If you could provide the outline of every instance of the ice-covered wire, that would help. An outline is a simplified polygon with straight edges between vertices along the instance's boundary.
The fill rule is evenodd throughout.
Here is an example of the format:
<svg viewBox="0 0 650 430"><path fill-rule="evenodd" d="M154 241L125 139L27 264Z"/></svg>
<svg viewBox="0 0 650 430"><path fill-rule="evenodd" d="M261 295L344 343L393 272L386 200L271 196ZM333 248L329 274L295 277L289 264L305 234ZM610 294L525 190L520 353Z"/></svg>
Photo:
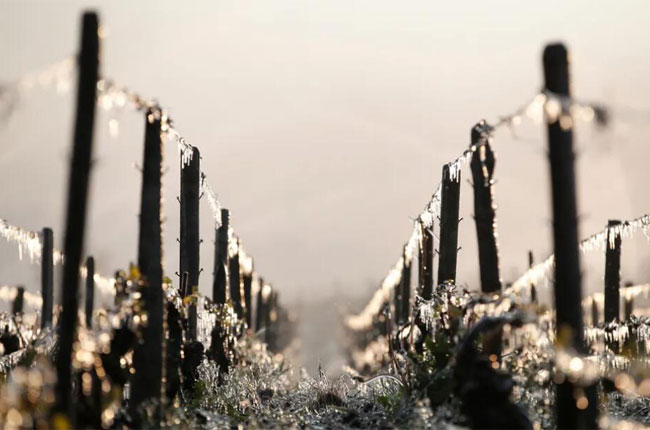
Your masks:
<svg viewBox="0 0 650 430"><path fill-rule="evenodd" d="M545 117L550 123L558 120L559 116L568 113L569 117L574 116L588 122L593 120L604 121L605 116L604 111L601 107L578 102L564 96L558 95L547 91L536 94L533 98L510 114L500 116L497 122L492 125L483 121L478 124L479 138L457 158L447 164L449 168L450 179L454 181L459 180L459 173L463 166L468 163L474 152L483 146L491 142L494 131L502 127L519 125L524 117L539 123ZM441 208L441 196L442 184L439 184L432 196L416 219L413 230L407 244L405 254L407 261L402 256L384 279L380 288L361 312L346 319L347 326L354 330L362 330L370 327L375 316L383 304L388 298L392 289L400 282L402 265L408 264L421 246L422 238L420 224L425 228L431 229L435 220L439 217ZM539 278L544 277L553 263L552 257L535 266L518 281L518 288L523 283L529 285Z"/></svg>
<svg viewBox="0 0 650 430"><path fill-rule="evenodd" d="M41 232L31 231L9 223L5 219L0 219L0 236L9 243L13 243L17 245L19 253L19 257L22 261L25 252L29 257L30 264L40 264L43 249L42 236ZM95 272L94 277L96 287L100 290L102 294L109 295L114 294L115 279L105 277ZM62 251L58 249L53 249L53 265L64 264L64 255ZM80 274L84 279L87 275L87 270L84 263L80 267ZM0 299L6 299L6 295L0 295Z"/></svg>
<svg viewBox="0 0 650 430"><path fill-rule="evenodd" d="M19 259L22 260L25 253L27 253L31 263L39 263L42 255L42 237L41 232L34 232L11 224L4 219L0 219L0 236L9 243L13 243L17 245L19 254ZM63 253L57 249L53 249L53 258L54 266L63 263Z"/></svg>
<svg viewBox="0 0 650 430"><path fill-rule="evenodd" d="M173 122L168 113L156 100L145 97L123 85L118 84L111 80L105 79L101 79L98 83L98 101L100 106L106 110L110 110L116 108L121 109L127 107L136 111L143 112L150 110L156 112L161 121L161 131L177 145L183 168L190 164L193 156L194 148L174 126ZM201 168L201 190L206 197L217 229L221 224L221 204L216 193L213 190L208 181L206 172Z"/></svg>
<svg viewBox="0 0 650 430"><path fill-rule="evenodd" d="M604 251L608 246L613 247L617 238L625 238L631 236L640 230L649 241L650 239L650 214L645 214L631 220L625 221L618 225L607 227L601 231L590 236L579 242L579 248L582 253L586 253L595 250L600 250ZM511 285L504 293L510 293L519 294L523 289L528 288L532 285L540 285L543 281L547 280L551 277L554 266L554 255L551 255L544 261L535 265L528 270Z"/></svg>
<svg viewBox="0 0 650 430"><path fill-rule="evenodd" d="M22 96L30 91L34 89L56 88L57 92L66 92L70 89L73 73L76 68L76 58L72 56L50 64L34 72L28 73L14 81L6 84L0 83L0 120L9 118L19 103Z"/></svg>

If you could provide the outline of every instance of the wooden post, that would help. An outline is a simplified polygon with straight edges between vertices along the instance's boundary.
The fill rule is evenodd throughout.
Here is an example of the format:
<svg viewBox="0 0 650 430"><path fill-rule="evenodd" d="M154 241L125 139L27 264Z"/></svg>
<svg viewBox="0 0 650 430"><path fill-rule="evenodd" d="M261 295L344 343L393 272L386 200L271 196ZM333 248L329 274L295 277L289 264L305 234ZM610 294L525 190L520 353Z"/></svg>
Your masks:
<svg viewBox="0 0 650 430"><path fill-rule="evenodd" d="M188 307L187 314L187 338L192 341L197 339L197 311L196 304L190 303ZM180 294L184 297L186 297L192 294L195 287L190 286L189 282L190 274L186 271L181 274Z"/></svg>
<svg viewBox="0 0 650 430"><path fill-rule="evenodd" d="M621 237L613 233L612 229L622 224L617 220L609 220L607 227L605 261L605 277L604 300L604 319L606 323L620 320L620 274L621 252Z"/></svg>
<svg viewBox="0 0 650 430"><path fill-rule="evenodd" d="M626 342L628 345L628 351L623 352L632 352L637 356L645 357L647 355L646 348L646 342L643 338L638 336L638 324L631 324L630 319L633 315L634 303L634 296L626 293L624 300L624 312L625 320L629 326L632 325L633 329L630 330L629 336ZM633 282L629 281L625 283L625 289L634 286Z"/></svg>
<svg viewBox="0 0 650 430"><path fill-rule="evenodd" d="M181 371L183 340L183 326L180 313L173 302L166 300L164 305L166 310L166 325L167 337L165 347L165 391L166 399L171 400L175 399L181 385Z"/></svg>
<svg viewBox="0 0 650 430"><path fill-rule="evenodd" d="M625 321L628 321L631 317L633 313L634 303L634 297L632 296L627 296L626 298L625 296L624 307L624 311Z"/></svg>
<svg viewBox="0 0 650 430"><path fill-rule="evenodd" d="M85 264L87 276L86 277L85 300L85 323L87 328L90 329L92 328L92 317L94 305L94 290L95 284L94 280L95 268L95 262L93 256L88 256Z"/></svg>
<svg viewBox="0 0 650 430"><path fill-rule="evenodd" d="M534 283L532 283L531 286L531 303L537 304L538 302L536 287ZM529 270L530 268L531 270L534 265L534 261L533 252L529 250L528 255Z"/></svg>
<svg viewBox="0 0 650 430"><path fill-rule="evenodd" d="M252 298L251 294L252 284L252 272L243 274L243 279L244 298L245 310L245 317L247 326L250 330L252 327Z"/></svg>
<svg viewBox="0 0 650 430"><path fill-rule="evenodd" d="M259 281L259 288L257 296L256 305L256 314L255 331L258 332L264 327L265 319L265 304L263 291L264 289L264 280L260 276Z"/></svg>
<svg viewBox="0 0 650 430"><path fill-rule="evenodd" d="M572 135L572 119L570 111L561 105L559 115L547 115L553 215L553 230L555 258L555 278L554 291L556 315L556 326L558 343L574 348L580 353L586 353L583 337L582 297L580 263L578 244L578 232L575 175ZM595 386L579 389L569 382L558 384L556 401L557 427L569 429L584 428L596 428L597 402ZM545 89L551 96L568 99L570 95L568 51L562 44L552 44L545 48L543 58ZM547 102L546 108L553 107Z"/></svg>
<svg viewBox="0 0 650 430"><path fill-rule="evenodd" d="M393 287L393 302L394 300L393 309L394 310L393 321L395 327L398 327L402 320L401 314L402 310L401 297L401 279L400 282ZM403 272L402 275L403 277Z"/></svg>
<svg viewBox="0 0 650 430"><path fill-rule="evenodd" d="M460 170L455 171L454 177L451 176L450 166L446 164L443 166L442 177L440 227L439 263L438 272L438 285L448 281L455 283L456 279L457 254L458 250L458 236L460 184L461 174Z"/></svg>
<svg viewBox="0 0 650 430"><path fill-rule="evenodd" d="M273 299L274 291L272 287L270 286L267 296L265 300L264 313L264 325L265 329L264 334L264 341L268 346L271 340L271 316L273 304Z"/></svg>
<svg viewBox="0 0 650 430"><path fill-rule="evenodd" d="M401 308L400 313L400 317L399 324L405 324L409 321L410 313L410 298L411 276L411 262L407 263L406 246L405 246L403 251L403 255L404 263L402 270L402 274L400 284L401 293L400 302Z"/></svg>
<svg viewBox="0 0 650 430"><path fill-rule="evenodd" d="M63 277L61 293L62 310L58 320L58 346L54 358L57 375L55 411L68 419L68 425L74 428L74 418L72 400L72 351L77 332L79 268L83 249L87 209L88 185L89 184L99 63L99 36L98 16L94 13L88 12L83 14L80 50L78 62L79 66L75 124L66 216L64 250L66 260L63 269Z"/></svg>
<svg viewBox="0 0 650 430"><path fill-rule="evenodd" d="M430 229L425 227L423 223L419 223L422 230L422 247L420 251L420 275L421 277L419 281L421 287L421 291L420 293L423 299L428 300L432 299L433 285L434 281L433 276L434 243L433 228L433 224Z"/></svg>
<svg viewBox="0 0 650 430"><path fill-rule="evenodd" d="M267 345L267 347L270 351L275 352L276 340L275 334L276 330L275 324L277 315L277 309L278 295L272 287L266 302L265 311L265 342Z"/></svg>
<svg viewBox="0 0 650 430"><path fill-rule="evenodd" d="M180 295L184 297L189 294L189 273L187 272L182 272L181 276L180 285L179 291Z"/></svg>
<svg viewBox="0 0 650 430"><path fill-rule="evenodd" d="M211 359L215 361L219 369L218 382L219 386L223 381L223 375L227 375L230 365L230 361L226 345L227 341L225 332L226 332L225 328L220 324L216 324L211 333L211 342L209 352L208 354Z"/></svg>
<svg viewBox="0 0 650 430"><path fill-rule="evenodd" d="M199 209L200 185L200 153L197 147L193 147L191 159L186 166L181 156L180 215L180 274L188 274L185 289L180 292L183 298L198 289L200 264ZM191 302L188 308L188 334L190 340L196 340L197 332L197 317L196 302Z"/></svg>
<svg viewBox="0 0 650 430"><path fill-rule="evenodd" d="M12 308L12 315L17 316L23 313L24 307L24 297L25 289L22 285L17 287L16 296L13 301Z"/></svg>
<svg viewBox="0 0 650 430"><path fill-rule="evenodd" d="M192 291L194 286L198 286L200 265L199 258L200 239L199 236L199 207L200 185L200 154L198 148L194 147L192 150L192 155L191 159L187 165L181 159L180 214L180 273L188 272L189 276L189 290L180 294L187 294Z"/></svg>
<svg viewBox="0 0 650 430"><path fill-rule="evenodd" d="M138 252L138 264L142 279L145 285L143 289L143 297L148 318L147 325L143 328L142 341L138 342L134 350L133 363L135 371L131 378L131 394L129 406L131 413L136 414L139 406L146 400L160 401L163 358L163 314L162 265L161 194L163 159L163 141L161 137L161 125L160 112L149 110L146 115L143 175L141 198ZM160 420L160 409L156 419Z"/></svg>
<svg viewBox="0 0 650 430"><path fill-rule="evenodd" d="M226 300L227 278L228 244L229 214L228 209L221 209L221 216L222 224L216 231L214 265L213 278L213 301L218 304L225 304Z"/></svg>
<svg viewBox="0 0 650 430"><path fill-rule="evenodd" d="M621 237L612 233L612 228L618 226L622 223L617 220L608 220L606 239L605 266L604 307L604 319L605 323L616 321L620 321L620 271L621 249ZM619 353L620 346L618 340L611 340L605 343L615 354Z"/></svg>
<svg viewBox="0 0 650 430"><path fill-rule="evenodd" d="M488 126L484 120L474 126L471 131L471 146L475 147L470 164L473 178L475 219L477 234L479 258L481 289L485 293L492 293L501 290L501 281L499 271L499 260L496 227L496 210L493 199L493 178L495 166L495 155L490 146Z"/></svg>
<svg viewBox="0 0 650 430"><path fill-rule="evenodd" d="M634 301L634 296L626 293L624 299L624 317L623 321L627 324L629 332L628 338L624 341L623 350L624 355L635 357L643 353L645 349L645 342L639 340L638 331L639 325L630 321L633 313ZM630 282L626 282L625 286L626 290L634 284Z"/></svg>
<svg viewBox="0 0 650 430"><path fill-rule="evenodd" d="M433 295L433 261L434 249L433 222L431 228L427 228L421 220L420 225L422 241L419 251L419 282L420 288L419 293L424 300L431 300ZM415 344L415 349L418 354L422 353L424 341L428 331L427 326L419 309L416 309L414 313L415 323L418 327L421 333ZM384 316L380 310L378 317L381 322ZM380 324L380 330L387 326L385 324Z"/></svg>
<svg viewBox="0 0 650 430"><path fill-rule="evenodd" d="M241 293L240 265L239 258L239 252L230 258L229 270L230 292L230 298L235 312L239 318L243 318L243 313ZM237 237L232 239L238 243Z"/></svg>
<svg viewBox="0 0 650 430"><path fill-rule="evenodd" d="M53 293L53 233L51 229L46 227L42 231L42 242L43 240L41 259L41 294L42 298L41 325L41 329L45 329L52 326L53 322L53 304L54 300Z"/></svg>

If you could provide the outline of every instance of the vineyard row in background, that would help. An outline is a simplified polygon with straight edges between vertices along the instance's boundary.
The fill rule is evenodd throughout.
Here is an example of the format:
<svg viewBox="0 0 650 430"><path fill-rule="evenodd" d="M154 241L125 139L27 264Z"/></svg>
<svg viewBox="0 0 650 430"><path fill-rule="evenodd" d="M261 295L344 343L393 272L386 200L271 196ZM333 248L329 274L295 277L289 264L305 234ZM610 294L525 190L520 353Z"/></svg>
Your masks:
<svg viewBox="0 0 650 430"><path fill-rule="evenodd" d="M277 291L254 271L253 260L245 252L230 223L230 212L222 207L200 167L200 149L187 143L174 127L167 113L159 104L100 77L99 66L100 30L97 15L89 12L83 15L78 70L77 104L63 250L54 249L52 229L48 228L36 233L1 220L0 236L18 245L21 256L27 251L32 262L41 263L41 294L24 291L24 287L0 286L0 299L13 300L11 322L16 333L10 334L8 324L2 337L4 349L1 366L4 375L27 359L33 351L51 354L56 372L56 397L54 407L44 415L58 425L100 427L111 421L122 402L112 409L103 404L102 394L105 390L102 380L108 377L126 403L131 416L124 419L131 425L158 425L163 421L164 405L176 403L181 385L190 393L196 380L197 368L206 356L217 363L221 376L238 360L235 352L238 339L253 335L253 328L272 352L285 348L292 336L292 316L279 304ZM137 264L108 278L95 273L95 259L90 255L82 262L92 150L95 110L98 100L129 106L145 115L145 132ZM179 146L181 167L179 287L174 287L163 271L162 258L163 217L161 213L164 141L169 138ZM212 298L199 295L199 200L207 199L215 226L215 250ZM83 363L83 353L95 349L93 338L103 339L104 351L97 366ZM96 285L102 293L114 295L115 309L93 309ZM61 299L59 305L54 305L53 270L56 264L63 264ZM85 305L79 310L79 278L85 278ZM36 312L29 314L24 312L25 303ZM24 329L27 321L33 324L28 334Z"/></svg>
<svg viewBox="0 0 650 430"><path fill-rule="evenodd" d="M650 284L621 286L620 272L622 239L641 230L647 237L650 230L650 214L629 221L609 220L605 229L579 242L573 146L573 121L586 120L605 127L609 113L603 106L577 103L570 95L568 52L562 44L546 46L543 58L545 88L532 101L492 126L483 120L471 128L470 145L456 160L442 166L442 181L423 211L414 221L412 234L402 250L401 256L363 310L346 318L345 325L350 336L349 359L358 370L372 373L380 362L393 369L396 375L408 375L408 366L395 358L401 353L404 358L423 353L423 344L427 338L438 340L435 324L444 325L435 309L457 306L464 308L464 321L478 333L482 330L513 323L504 316L516 310L535 309L537 324L554 328L548 339L558 345L552 360L558 375L554 405L557 428L596 428L598 411L597 378L584 376L594 368L583 363L598 360L602 351L594 352L598 342L603 342L613 361L629 368L630 359L647 356L647 321L633 316L634 297L649 296ZM492 148L492 132L503 126L512 126L542 114L548 125L548 144L552 186L554 254L536 265L529 252L529 270L512 284L502 285L500 270L494 187L495 155ZM479 260L480 292L456 292L460 189L462 165L468 162L471 169ZM604 292L582 297L579 254L594 249L605 250L605 273ZM553 284L553 308L545 311L538 301L538 289L541 283ZM635 380L631 373L615 372L604 377L617 381L617 387L635 395L650 395L647 385L635 393L618 382ZM501 363L508 338L483 352L487 363ZM476 420L484 425L494 425L494 421L484 421L486 412L478 411ZM412 270L417 270L416 290L412 291ZM606 392L614 391L614 382L604 381ZM434 282L434 255L438 260L437 282ZM584 327L583 312L590 316L592 324ZM455 294L466 295L466 301L449 299ZM498 421L497 427L522 423ZM623 315L621 319L621 294L624 298ZM439 228L437 236L433 228L436 222ZM497 337L503 337L503 326ZM388 339L384 346L380 339Z"/></svg>

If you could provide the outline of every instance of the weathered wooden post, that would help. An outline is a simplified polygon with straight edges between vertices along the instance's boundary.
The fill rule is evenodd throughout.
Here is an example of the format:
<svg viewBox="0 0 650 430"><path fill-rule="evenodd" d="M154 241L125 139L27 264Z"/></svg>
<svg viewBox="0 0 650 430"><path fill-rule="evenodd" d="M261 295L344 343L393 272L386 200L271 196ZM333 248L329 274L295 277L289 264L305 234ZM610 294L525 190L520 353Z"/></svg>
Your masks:
<svg viewBox="0 0 650 430"><path fill-rule="evenodd" d="M633 313L634 301L634 296L627 293L626 289L634 285L632 282L626 282L625 286L624 307L624 317L623 321L628 325L629 334L627 339L625 340L623 348L623 353L628 356L637 356L645 351L645 344L643 340L639 340L638 331L639 325L634 322L630 321Z"/></svg>
<svg viewBox="0 0 650 430"><path fill-rule="evenodd" d="M161 123L160 112L152 109L146 113L146 120L140 215L138 251L138 265L144 286L142 290L147 316L147 325L143 328L142 338L135 347L133 361L135 372L131 378L131 396L129 400L130 411L135 416L139 415L138 407L146 400L161 402L161 386L163 362L163 324L162 255L161 202L162 195L163 141L161 133ZM155 420L161 418L159 407Z"/></svg>
<svg viewBox="0 0 650 430"><path fill-rule="evenodd" d="M221 225L215 230L215 248L213 278L213 286L212 297L215 304L222 305L226 304L226 292L228 288L228 251L229 233L228 235L230 217L228 209L221 209ZM229 366L229 361L226 349L226 334L225 329L218 321L213 329L211 335L211 342L209 354L219 367L219 381L222 382L222 375L227 374Z"/></svg>
<svg viewBox="0 0 650 430"><path fill-rule="evenodd" d="M198 335L197 318L197 308L196 304L197 297L193 297L188 305L187 312L187 335L186 340L182 347L183 351L181 365L183 377L183 387L186 392L192 391L197 378L197 368L202 361L204 356L204 347L202 343L197 340ZM196 292L197 286L190 285L190 272L184 271L181 276L181 293L187 298ZM221 329L218 323L216 329Z"/></svg>
<svg viewBox="0 0 650 430"><path fill-rule="evenodd" d="M181 370L183 342L183 326L179 310L171 300L166 300L164 304L166 311L166 327L167 337L165 347L165 359L164 363L165 369L165 396L168 401L173 402L181 386Z"/></svg>
<svg viewBox="0 0 650 430"><path fill-rule="evenodd" d="M187 320L188 324L187 329L187 336L188 340L192 341L197 339L197 332L198 328L197 323L197 310L196 303L190 303L187 310ZM194 293L193 288L190 284L190 273L186 271L182 273L181 278L180 291L183 296L186 297Z"/></svg>
<svg viewBox="0 0 650 430"><path fill-rule="evenodd" d="M245 314L246 324L249 329L253 328L252 327L252 280L253 272L251 271L243 274L243 280L244 299L245 309Z"/></svg>
<svg viewBox="0 0 650 430"><path fill-rule="evenodd" d="M183 272L182 271L180 282L179 294L183 297L184 297L189 294L189 274L187 271Z"/></svg>
<svg viewBox="0 0 650 430"><path fill-rule="evenodd" d="M199 282L200 261L199 212L200 182L200 153L197 147L192 147L192 154L189 164L185 165L185 162L181 158L180 217L180 248L179 252L180 260L180 273L188 272L190 292L194 286L198 286Z"/></svg>
<svg viewBox="0 0 650 430"><path fill-rule="evenodd" d="M442 174L441 203L440 226L439 262L438 271L438 285L448 281L456 283L456 275L458 244L458 234L461 172L456 167L452 170L448 164L444 164Z"/></svg>
<svg viewBox="0 0 650 430"><path fill-rule="evenodd" d="M433 262L434 250L433 221L429 229L420 219L419 225L422 239L420 243L418 260L419 264L419 294L425 300L431 300L433 296ZM421 334L415 343L415 349L418 353L422 353L423 349L424 341L428 331L427 326L418 306L414 312L415 322L419 329ZM380 311L379 319L381 320L384 317ZM385 328L385 323L380 326Z"/></svg>
<svg viewBox="0 0 650 430"><path fill-rule="evenodd" d="M226 348L227 341L225 329L222 325L216 324L211 333L211 342L208 354L211 359L215 361L219 369L218 381L220 385L223 380L223 375L228 374L228 370L230 366L230 362Z"/></svg>
<svg viewBox="0 0 650 430"><path fill-rule="evenodd" d="M22 286L18 286L16 291L16 295L12 304L12 315L17 316L23 313L24 307L24 298L25 288Z"/></svg>
<svg viewBox="0 0 650 430"><path fill-rule="evenodd" d="M399 324L405 324L409 321L410 313L410 298L411 276L411 262L407 260L407 245L404 246L403 254L404 263L402 269L402 274L400 282L400 303L401 307Z"/></svg>
<svg viewBox="0 0 650 430"><path fill-rule="evenodd" d="M568 53L563 44L552 44L545 48L543 56L545 87L548 97L545 107L547 117L554 231L555 277L554 291L556 315L556 325L558 344L574 349L581 354L586 352L583 336L582 295L579 251L575 175L572 135L573 121L567 101L570 100L570 87ZM595 386L581 388L565 380L557 386L556 410L557 414L557 427L569 429L584 428L596 428L597 403Z"/></svg>
<svg viewBox="0 0 650 430"><path fill-rule="evenodd" d="M45 329L52 326L53 322L53 250L53 233L51 229L46 227L42 231L42 243L41 266L41 294L42 300L41 323L41 329Z"/></svg>
<svg viewBox="0 0 650 430"><path fill-rule="evenodd" d="M230 258L229 269L230 293L230 299L233 305L234 310L239 318L243 318L243 312L241 296L240 262L239 259L239 250L237 253ZM232 239L237 242L237 249L239 249L238 245L239 241L236 237Z"/></svg>
<svg viewBox="0 0 650 430"><path fill-rule="evenodd" d="M620 320L620 274L621 252L621 237L612 231L616 226L620 226L621 222L617 220L609 220L607 226L606 241L605 264L604 312L605 323Z"/></svg>
<svg viewBox="0 0 650 430"><path fill-rule="evenodd" d="M85 305L85 320L86 328L91 329L92 327L92 317L94 306L94 290L95 284L94 280L95 268L95 262L93 256L88 256L85 264L86 272Z"/></svg>
<svg viewBox="0 0 650 430"><path fill-rule="evenodd" d="M433 277L434 241L433 230L433 225L429 229L420 221L420 227L422 231L422 245L420 250L419 263L421 268L420 271L420 278L419 282L421 289L420 293L423 299L428 300L432 299L433 285L434 282Z"/></svg>
<svg viewBox="0 0 650 430"><path fill-rule="evenodd" d="M614 233L613 229L622 223L617 220L608 220L606 237L605 268L604 305L604 319L605 323L620 321L620 270L621 248L621 237ZM618 340L607 341L607 346L615 353L619 353L619 344Z"/></svg>
<svg viewBox="0 0 650 430"><path fill-rule="evenodd" d="M194 290L198 290L200 266L199 207L200 189L200 153L197 147L192 147L192 155L187 165L181 156L180 215L180 248L179 252L180 260L180 274L188 273L186 289L181 291L182 298L192 294ZM188 309L188 319L189 339L196 340L197 318L196 302L191 302Z"/></svg>
<svg viewBox="0 0 650 430"><path fill-rule="evenodd" d="M592 297L591 308L591 312L592 324L595 328L598 325L599 321L599 311L597 302L594 297L593 299Z"/></svg>
<svg viewBox="0 0 650 430"><path fill-rule="evenodd" d="M228 245L229 213L228 209L221 209L221 223L220 227L216 229L215 248L213 279L213 294L212 292L213 301L218 304L225 304L226 300L227 280Z"/></svg>
<svg viewBox="0 0 650 430"><path fill-rule="evenodd" d="M634 297L630 295L630 296L625 297L624 306L624 311L625 321L628 321L631 317L633 313L634 303Z"/></svg>
<svg viewBox="0 0 650 430"><path fill-rule="evenodd" d="M401 314L402 310L401 297L402 299L401 288L401 279L400 282L393 286L393 309L394 313L393 318L393 322L394 326L398 327L402 320Z"/></svg>
<svg viewBox="0 0 650 430"><path fill-rule="evenodd" d="M478 243L481 289L485 293L492 293L501 290L501 282L499 270L499 260L496 227L496 210L493 199L493 188L494 182L493 178L495 166L495 156L490 144L489 127L483 119L471 129L471 147L475 147L470 164L473 178L475 219Z"/></svg>
<svg viewBox="0 0 650 430"><path fill-rule="evenodd" d="M610 220L607 224L607 233L605 237L605 294L604 309L605 323L620 321L621 297L620 298L621 278L621 237L612 231L615 227L621 225L621 222L617 220ZM607 347L612 350L615 354L618 354L620 347L618 340L611 340L607 342Z"/></svg>
<svg viewBox="0 0 650 430"><path fill-rule="evenodd" d="M537 304L538 300L536 287L534 283L531 283L530 298L531 296L531 303ZM532 269L534 265L534 261L533 252L529 250L528 255L528 261L529 269Z"/></svg>
<svg viewBox="0 0 650 430"><path fill-rule="evenodd" d="M79 66L73 150L70 170L64 245L65 263L63 269L63 277L61 295L62 310L58 320L58 346L54 358L57 375L55 410L59 418L66 418L70 427L74 427L74 417L72 401L72 351L77 332L79 268L83 249L91 158L99 65L99 30L97 14L87 11L83 16L80 50L78 61Z"/></svg>
<svg viewBox="0 0 650 430"><path fill-rule="evenodd" d="M265 319L265 311L264 288L264 282L263 278L259 277L258 279L259 289L257 294L256 305L256 312L255 331L258 332L264 327Z"/></svg>
<svg viewBox="0 0 650 430"><path fill-rule="evenodd" d="M275 324L277 317L277 312L278 294L272 287L266 301L265 311L265 342L270 351L275 351L276 341L276 328Z"/></svg>

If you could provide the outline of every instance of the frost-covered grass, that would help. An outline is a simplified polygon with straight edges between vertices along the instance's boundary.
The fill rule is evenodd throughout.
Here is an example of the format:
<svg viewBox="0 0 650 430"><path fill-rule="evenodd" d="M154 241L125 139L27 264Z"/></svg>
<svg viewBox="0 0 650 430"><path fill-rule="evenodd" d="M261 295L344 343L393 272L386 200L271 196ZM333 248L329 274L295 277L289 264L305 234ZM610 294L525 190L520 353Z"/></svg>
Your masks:
<svg viewBox="0 0 650 430"><path fill-rule="evenodd" d="M322 371L315 377L310 376L303 370L298 372L279 355L271 355L262 343L251 338L238 344L237 351L240 361L223 379L223 383L219 384L218 370L214 364L206 360L199 368L199 379L187 408L194 416L190 423L212 428L242 424L250 428L291 427L342 428L424 427L431 417L427 408L419 407L408 397L399 379L389 376L382 376L366 381L352 373L345 373L334 379L328 379Z"/></svg>
<svg viewBox="0 0 650 430"><path fill-rule="evenodd" d="M488 302L450 284L438 288L433 300L426 302L417 299L420 318L377 336L350 354L352 367L333 379L321 371L314 375L293 367L284 354L271 352L257 336L246 330L231 333L234 347L228 373L220 375L217 364L205 357L198 366L194 388L182 391L164 403L162 426L168 428L365 428L448 428L485 427L487 423L519 423L519 427L554 428L554 376L566 371L556 364L556 344L551 315L543 306L518 304L507 297ZM22 423L36 426L50 423L48 413L54 399L53 386L55 375L49 358L56 339L51 332L39 332L33 319L0 314L0 323L6 324L10 333L19 337L23 348L0 358L0 396L0 423L6 426L19 416ZM601 428L631 428L650 425L650 401L641 392L649 372L647 361L637 355L645 350L626 347L631 338L639 339L645 322L632 318L628 323L627 336L620 339L623 346L620 356L604 350L602 345L592 345L592 355L583 362L596 361L596 378L610 378L621 389L600 397ZM137 296L128 295L108 317L101 317L92 332L80 327L79 344L85 353L78 365L79 376L97 370L97 356L111 345L109 333L124 322L133 320L139 307ZM122 392L116 384L105 393L103 417L108 428L132 423ZM142 409L143 424L154 425L153 414L157 405L145 404ZM122 366L127 373L131 365L128 352ZM91 399L83 394L83 382L79 399ZM616 380L622 373L631 377ZM127 326L136 333L139 326ZM603 342L597 335L593 341Z"/></svg>

